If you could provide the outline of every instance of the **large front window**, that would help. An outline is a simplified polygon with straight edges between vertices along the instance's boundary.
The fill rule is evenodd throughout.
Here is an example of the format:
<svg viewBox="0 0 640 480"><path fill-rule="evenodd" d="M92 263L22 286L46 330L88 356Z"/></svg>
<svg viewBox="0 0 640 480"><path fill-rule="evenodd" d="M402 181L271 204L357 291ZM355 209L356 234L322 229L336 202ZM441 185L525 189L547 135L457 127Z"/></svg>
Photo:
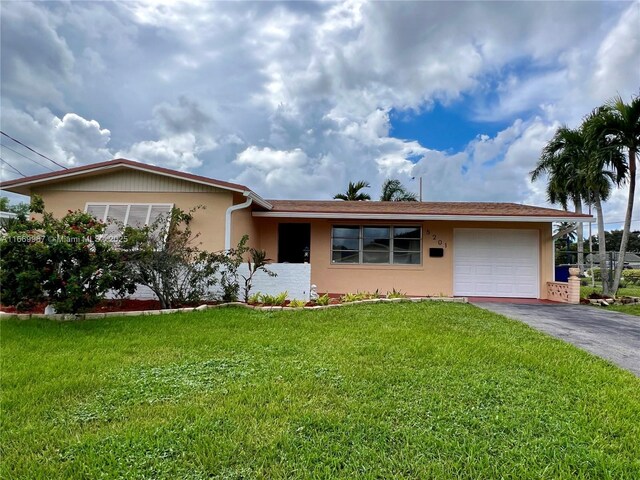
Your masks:
<svg viewBox="0 0 640 480"><path fill-rule="evenodd" d="M160 217L168 219L174 204L144 204L88 203L86 206L86 212L91 214L97 219L108 224L103 235L107 238L115 239L121 235L121 227L130 226L138 228L147 225L153 225Z"/></svg>
<svg viewBox="0 0 640 480"><path fill-rule="evenodd" d="M332 263L351 264L421 264L421 227L417 226L341 226L333 226L332 233Z"/></svg>

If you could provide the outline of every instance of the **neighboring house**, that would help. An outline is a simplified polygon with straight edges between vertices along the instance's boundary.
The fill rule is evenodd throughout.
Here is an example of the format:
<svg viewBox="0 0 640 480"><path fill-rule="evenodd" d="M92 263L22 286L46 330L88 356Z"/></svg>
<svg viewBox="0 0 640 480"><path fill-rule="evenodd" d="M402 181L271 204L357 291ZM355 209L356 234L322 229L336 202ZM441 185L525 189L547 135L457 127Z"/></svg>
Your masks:
<svg viewBox="0 0 640 480"><path fill-rule="evenodd" d="M187 210L197 205L206 207L195 214L191 229L201 233L202 248L215 251L234 247L244 234L249 234L250 246L265 249L268 257L281 264L310 263L310 279L296 281L316 284L318 292L340 293L378 290L382 293L395 289L416 296L471 296L547 298L547 283L554 280L552 222L589 220L593 217L558 210L509 203L325 201L266 200L245 186L121 159L3 182L0 187L8 191L27 195L40 194L47 210L61 216L69 210L87 210L103 221L112 218L128 224L145 223L174 206ZM281 266L279 282L287 269Z"/></svg>

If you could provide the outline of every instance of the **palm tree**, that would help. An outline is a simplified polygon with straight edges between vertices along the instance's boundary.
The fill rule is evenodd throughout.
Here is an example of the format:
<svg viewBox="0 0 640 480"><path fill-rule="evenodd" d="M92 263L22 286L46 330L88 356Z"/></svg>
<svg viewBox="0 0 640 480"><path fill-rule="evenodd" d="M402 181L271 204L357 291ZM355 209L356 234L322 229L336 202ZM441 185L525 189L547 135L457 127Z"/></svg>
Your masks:
<svg viewBox="0 0 640 480"><path fill-rule="evenodd" d="M548 174L547 197L550 203L554 204L558 203L566 210L569 199L574 204L576 213L582 213L582 201L589 196L584 177L580 166L586 163L585 140L583 133L578 129L571 129L563 125L556 132L553 137L544 148L535 169L530 174L533 181L537 180L544 173ZM582 223L578 222L577 239L578 266L582 274L584 266L584 243Z"/></svg>
<svg viewBox="0 0 640 480"><path fill-rule="evenodd" d="M388 179L383 183L380 201L409 201L413 202L417 201L417 197L415 193L408 191L398 179Z"/></svg>
<svg viewBox="0 0 640 480"><path fill-rule="evenodd" d="M571 263L570 254L570 244L577 240L577 236L576 229L577 225L575 223L565 222L559 222L556 226L554 234L554 238L564 238L566 245L566 251L567 263Z"/></svg>
<svg viewBox="0 0 640 480"><path fill-rule="evenodd" d="M605 238L604 220L603 216L602 203L608 199L611 193L613 184L619 186L624 180L627 173L624 155L619 149L612 148L608 145L610 141L604 136L590 135L594 128L593 123L598 121L600 113L598 108L585 118L581 127L586 141L585 146L587 154L587 162L583 166L582 172L589 192L588 203L594 206L597 218L599 261L601 272L603 294L608 295L610 291L609 273L606 256L606 243L599 240Z"/></svg>
<svg viewBox="0 0 640 480"><path fill-rule="evenodd" d="M360 192L363 188L369 188L370 184L367 182L362 180L354 183L350 181L346 193L341 193L337 194L332 198L348 201L361 201L370 200L371 198L368 194Z"/></svg>
<svg viewBox="0 0 640 480"><path fill-rule="evenodd" d="M596 116L590 121L589 130L594 139L599 139L608 144L608 148L627 152L627 160L624 173L628 175L629 189L626 213L618 260L613 280L612 291L616 292L620 281L629 237L634 204L635 189L636 185L637 156L640 151L640 96L633 97L629 104L625 104L622 98L618 96L599 109ZM616 172L620 177L620 172Z"/></svg>

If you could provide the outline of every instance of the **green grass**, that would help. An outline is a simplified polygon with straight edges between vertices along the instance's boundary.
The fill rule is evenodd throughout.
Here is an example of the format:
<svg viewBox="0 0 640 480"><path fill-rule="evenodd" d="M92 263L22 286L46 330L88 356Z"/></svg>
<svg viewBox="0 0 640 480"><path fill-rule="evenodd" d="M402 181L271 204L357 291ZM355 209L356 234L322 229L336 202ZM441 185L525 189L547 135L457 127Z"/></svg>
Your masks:
<svg viewBox="0 0 640 480"><path fill-rule="evenodd" d="M617 296L627 296L640 297L640 286L635 285L631 285L624 288L619 288L618 291ZM601 284L596 283L595 289L591 285L587 286L581 286L581 295L583 298L587 297L591 293L595 292L602 293L602 288Z"/></svg>
<svg viewBox="0 0 640 480"><path fill-rule="evenodd" d="M406 304L353 306L322 311L264 312L228 308L197 313L62 323L6 320L1 323L1 374L0 457L2 478L31 479L103 478L168 479L315 478L640 478L640 379L600 359L518 323L465 304Z"/></svg>
<svg viewBox="0 0 640 480"><path fill-rule="evenodd" d="M628 305L611 305L605 308L612 310L636 316L640 316L640 304L630 304Z"/></svg>
<svg viewBox="0 0 640 480"><path fill-rule="evenodd" d="M631 305L611 305L605 308L616 311L633 315L640 316L640 305L636 304ZM619 289L617 296L627 296L640 297L640 286L635 285L631 285L627 287ZM594 292L601 293L602 289L600 284L596 284L596 288L589 286L581 286L581 297L586 298L590 294ZM596 306L595 308L603 308L603 307Z"/></svg>

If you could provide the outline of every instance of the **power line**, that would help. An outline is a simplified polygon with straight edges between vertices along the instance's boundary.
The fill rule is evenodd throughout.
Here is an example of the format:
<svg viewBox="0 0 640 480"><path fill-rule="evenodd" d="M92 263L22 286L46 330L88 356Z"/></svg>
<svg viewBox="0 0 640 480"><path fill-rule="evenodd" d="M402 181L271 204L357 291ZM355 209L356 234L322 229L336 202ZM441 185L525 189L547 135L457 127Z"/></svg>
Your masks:
<svg viewBox="0 0 640 480"><path fill-rule="evenodd" d="M1 157L0 158L0 162L4 163L6 165L23 177L26 177L26 175L25 175L6 161Z"/></svg>
<svg viewBox="0 0 640 480"><path fill-rule="evenodd" d="M68 168L55 161L48 157L38 152L32 148L4 132L0 130L0 134L1 134L7 137L17 143L21 145L34 153L48 160L58 166L66 170Z"/></svg>
<svg viewBox="0 0 640 480"><path fill-rule="evenodd" d="M36 164L53 172L55 170L45 165L40 163L33 159L17 151L6 145L0 144L0 147L5 148L13 152L18 155L19 155L32 162Z"/></svg>

